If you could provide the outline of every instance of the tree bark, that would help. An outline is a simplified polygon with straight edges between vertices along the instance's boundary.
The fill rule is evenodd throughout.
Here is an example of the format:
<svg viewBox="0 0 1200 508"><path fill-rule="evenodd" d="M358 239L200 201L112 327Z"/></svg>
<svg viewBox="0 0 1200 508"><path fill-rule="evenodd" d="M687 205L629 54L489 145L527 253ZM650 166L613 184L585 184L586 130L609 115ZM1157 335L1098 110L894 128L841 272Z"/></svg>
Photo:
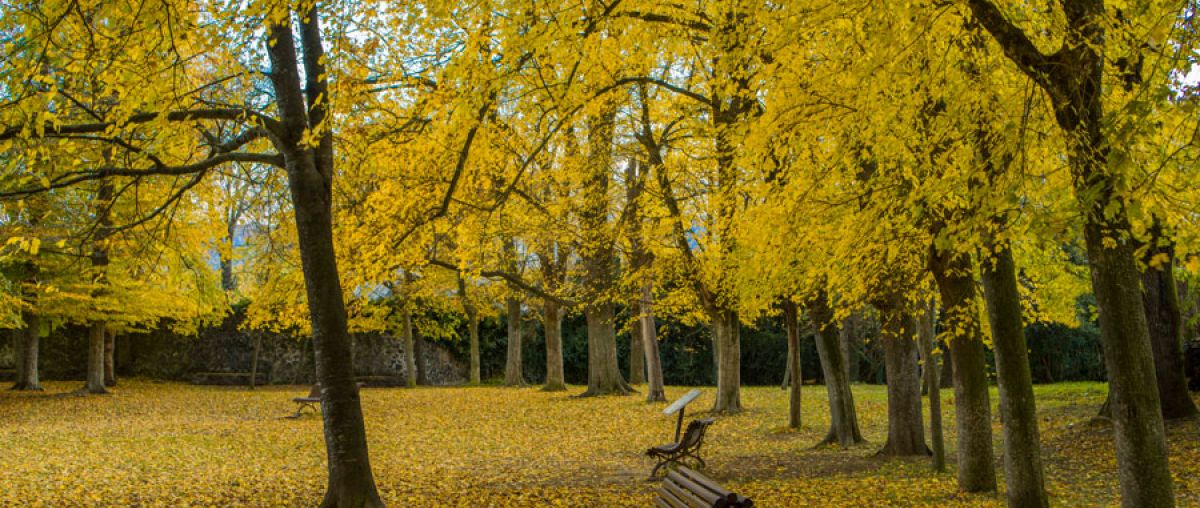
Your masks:
<svg viewBox="0 0 1200 508"><path fill-rule="evenodd" d="M508 338L505 375L505 386L524 386L522 359L522 325L521 302L519 298L509 296L506 300L507 316L507 333Z"/></svg>
<svg viewBox="0 0 1200 508"><path fill-rule="evenodd" d="M93 298L100 298L106 295L107 276L106 271L109 264L109 250L107 241L112 233L111 211L114 194L113 185L109 179L102 179L96 197L96 207L97 227L93 239L93 251L91 255L91 265L93 269L93 280L97 287L93 293ZM84 389L87 393L100 394L108 393L105 381L105 350L106 322L102 319L96 319L89 324L89 342L87 370L87 380Z"/></svg>
<svg viewBox="0 0 1200 508"><path fill-rule="evenodd" d="M858 380L859 360L859 350L863 342L865 325L861 311L854 311L843 321L843 325L839 330L839 334L841 354L844 361L847 381L852 383Z"/></svg>
<svg viewBox="0 0 1200 508"><path fill-rule="evenodd" d="M478 310L469 299L469 295L467 294L466 283L459 272L457 279L459 290L459 297L463 307L464 312L467 316L468 332L469 365L468 378L470 384L477 385L481 383L480 364L479 335L479 323Z"/></svg>
<svg viewBox="0 0 1200 508"><path fill-rule="evenodd" d="M290 14L268 28L266 49L271 61L270 77L281 121L278 145L284 156L295 219L312 328L317 380L320 384L328 469L328 487L321 506L331 508L383 507L371 472L363 415L355 379L342 289L338 273L332 228L333 138L326 124L327 82L318 12L314 4L308 11L300 14L300 33L304 51L306 86L301 84ZM301 143L307 130L318 132L317 147Z"/></svg>
<svg viewBox="0 0 1200 508"><path fill-rule="evenodd" d="M639 302L640 316L640 331L642 335L642 343L647 363L648 382L646 402L658 402L665 401L664 382L656 330L656 324L653 312L653 292L652 285L648 282L642 285L641 292L641 298Z"/></svg>
<svg viewBox="0 0 1200 508"><path fill-rule="evenodd" d="M927 455L931 453L925 444L921 402L919 371L916 338L915 340L916 324L908 309L902 295L892 295L877 305L882 323L881 336L885 351L885 365L887 380L888 404L888 439L878 454L892 456Z"/></svg>
<svg viewBox="0 0 1200 508"><path fill-rule="evenodd" d="M1187 388L1183 349L1183 321L1178 289L1174 272L1174 246L1163 234L1161 224L1156 220L1151 230L1152 234L1145 258L1147 266L1142 276L1142 300L1147 315L1157 383L1160 396L1161 408L1164 419L1189 418L1197 414L1197 408ZM1156 256L1158 264L1153 267Z"/></svg>
<svg viewBox="0 0 1200 508"><path fill-rule="evenodd" d="M933 469L938 472L945 472L945 457L940 394L938 379L939 371L937 359L938 355L934 354L935 319L936 309L932 300L925 307L920 320L920 326L918 335L920 351L920 357L923 367L923 386L928 395L930 406L930 428L933 462Z"/></svg>
<svg viewBox="0 0 1200 508"><path fill-rule="evenodd" d="M629 362L629 385L639 385L645 383L645 362L644 349L642 342L641 324L640 320L635 320L632 324L630 333Z"/></svg>
<svg viewBox="0 0 1200 508"><path fill-rule="evenodd" d="M543 325L545 333L546 353L546 378L543 391L561 391L566 390L563 361L562 340L562 318L558 303L548 298L543 300Z"/></svg>
<svg viewBox="0 0 1200 508"><path fill-rule="evenodd" d="M88 393L99 394L107 393L104 374L105 342L106 331L104 322L93 322L89 328L89 340L87 374L85 389Z"/></svg>
<svg viewBox="0 0 1200 508"><path fill-rule="evenodd" d="M711 314L714 332L714 349L717 359L717 396L712 411L719 413L736 413L742 410L740 398L740 326L737 311L719 309Z"/></svg>
<svg viewBox="0 0 1200 508"><path fill-rule="evenodd" d="M982 263L981 272L992 338L999 387L1000 409L1003 429L1006 494L1009 506L1018 507L1045 508L1049 505L1045 489L1036 408L1026 342L1023 331L1023 318L1012 253L1007 245L990 247L995 257Z"/></svg>
<svg viewBox="0 0 1200 508"><path fill-rule="evenodd" d="M250 332L254 334L254 349L252 355L251 364L250 389L255 389L257 385L257 376L260 356L262 343L262 335L257 332Z"/></svg>
<svg viewBox="0 0 1200 508"><path fill-rule="evenodd" d="M787 358L789 385L789 427L795 429L800 428L802 423L801 407L802 397L802 376L800 356L800 333L797 314L797 305L788 298L782 302L783 312L783 318L787 334L787 343L788 349Z"/></svg>
<svg viewBox="0 0 1200 508"><path fill-rule="evenodd" d="M1084 239L1099 313L1102 345L1112 394L1111 404L1123 507L1174 507L1173 481L1169 470L1162 413L1146 313L1143 306L1135 242L1131 235L1126 197L1118 190L1124 187L1121 176L1109 168L1107 141L1104 134L1103 82L1106 17L1103 0L1065 0L1061 2L1066 23L1062 47L1052 55L1045 55L989 0L969 0L972 13L1002 47L1009 58L1047 93L1053 106L1056 121L1066 137L1068 165L1073 175L1077 201L1084 216Z"/></svg>
<svg viewBox="0 0 1200 508"><path fill-rule="evenodd" d="M621 374L618 363L615 333L613 322L614 309L612 303L592 303L585 312L588 334L588 389L580 396L591 396L615 394L624 395L630 391Z"/></svg>
<svg viewBox="0 0 1200 508"><path fill-rule="evenodd" d="M978 318L979 304L973 276L972 264L970 256L931 248L929 267L938 288L944 309L943 327L950 333L949 344L954 363L955 411L958 437L957 450L958 481L960 490L967 492L986 492L996 490L988 378L982 332Z"/></svg>
<svg viewBox="0 0 1200 508"><path fill-rule="evenodd" d="M105 332L104 347L104 383L106 387L113 387L117 385L117 379L115 371L115 359L116 333L110 330Z"/></svg>
<svg viewBox="0 0 1200 508"><path fill-rule="evenodd" d="M24 317L24 327L13 330L13 340L15 349L16 371L16 378L12 390L41 391L39 375L39 318L31 312L25 312Z"/></svg>
<svg viewBox="0 0 1200 508"><path fill-rule="evenodd" d="M859 428L853 395L841 348L840 332L834 322L834 317L827 293L822 289L808 304L808 313L813 323L817 349L825 380L830 413L830 427L826 436L817 446L836 444L842 447L848 447L864 441Z"/></svg>
<svg viewBox="0 0 1200 508"><path fill-rule="evenodd" d="M404 310L402 318L402 338L405 354L405 383L407 387L412 388L417 385L417 373L415 347L412 319L410 311Z"/></svg>

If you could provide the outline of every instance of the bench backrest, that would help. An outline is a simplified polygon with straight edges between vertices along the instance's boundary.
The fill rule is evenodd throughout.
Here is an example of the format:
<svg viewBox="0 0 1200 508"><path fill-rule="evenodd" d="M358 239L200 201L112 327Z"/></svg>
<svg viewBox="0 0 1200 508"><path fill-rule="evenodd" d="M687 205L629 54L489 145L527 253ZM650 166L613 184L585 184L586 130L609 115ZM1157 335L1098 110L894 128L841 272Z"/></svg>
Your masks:
<svg viewBox="0 0 1200 508"><path fill-rule="evenodd" d="M321 394L321 388L319 383L313 385L307 397L313 399L319 399Z"/></svg>
<svg viewBox="0 0 1200 508"><path fill-rule="evenodd" d="M698 419L690 422L681 440L681 447L686 448L694 448L699 446L702 442L707 428L713 423L713 419Z"/></svg>
<svg viewBox="0 0 1200 508"><path fill-rule="evenodd" d="M751 500L733 493L722 487L714 481L699 473L686 467L681 466L669 472L657 492L662 505L673 507L704 508L749 508L754 505Z"/></svg>

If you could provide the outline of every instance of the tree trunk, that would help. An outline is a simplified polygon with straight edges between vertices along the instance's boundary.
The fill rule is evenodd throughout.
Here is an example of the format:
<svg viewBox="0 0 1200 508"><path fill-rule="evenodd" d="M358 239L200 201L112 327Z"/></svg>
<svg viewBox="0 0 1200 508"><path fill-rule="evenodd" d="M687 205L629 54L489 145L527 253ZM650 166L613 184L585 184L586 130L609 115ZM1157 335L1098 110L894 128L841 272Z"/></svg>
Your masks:
<svg viewBox="0 0 1200 508"><path fill-rule="evenodd" d="M39 317L28 311L24 316L25 327L13 330L13 338L16 367L16 377L13 390L41 391L38 366L39 360Z"/></svg>
<svg viewBox="0 0 1200 508"><path fill-rule="evenodd" d="M789 386L789 420L788 424L790 428L797 429L801 427L802 377L800 347L800 334L797 313L797 305L791 299L783 300L783 317L787 335L787 344L788 348L787 359Z"/></svg>
<svg viewBox="0 0 1200 508"><path fill-rule="evenodd" d="M505 386L525 386L522 363L522 343L521 302L519 298L509 296L506 300L507 314L507 327L508 339L505 374Z"/></svg>
<svg viewBox="0 0 1200 508"><path fill-rule="evenodd" d="M89 328L89 345L87 361L87 377L85 389L88 393L100 394L108 393L105 383L104 374L105 340L106 331L104 322L98 321L93 321Z"/></svg>
<svg viewBox="0 0 1200 508"><path fill-rule="evenodd" d="M835 443L845 448L864 441L859 428L853 395L841 348L840 332L834 324L833 315L827 293L822 290L808 304L808 312L814 326L817 350L825 380L830 413L830 427L826 436L817 446L822 446Z"/></svg>
<svg viewBox="0 0 1200 508"><path fill-rule="evenodd" d="M580 396L593 396L614 394L625 395L630 391L621 374L618 363L615 333L613 322L614 309L612 303L592 303L585 312L588 335L588 389Z"/></svg>
<svg viewBox="0 0 1200 508"><path fill-rule="evenodd" d="M262 337L260 333L252 332L254 335L254 349L252 354L250 384L250 388L253 390L257 385L257 375L262 343Z"/></svg>
<svg viewBox="0 0 1200 508"><path fill-rule="evenodd" d="M1040 453L1040 441L1027 347L1023 331L1023 317L1012 254L1008 245L988 249L996 258L982 262L981 272L993 344L999 388L1000 410L1003 427L1006 492L1009 506L1018 507L1045 508L1049 504L1044 485L1043 469Z"/></svg>
<svg viewBox="0 0 1200 508"><path fill-rule="evenodd" d="M712 411L720 413L736 413L742 410L740 399L740 324L737 312L732 310L718 309L712 315L714 334L714 352L717 358L717 396Z"/></svg>
<svg viewBox="0 0 1200 508"><path fill-rule="evenodd" d="M982 332L979 321L979 303L974 281L971 258L966 255L931 248L929 268L938 287L944 309L943 328L953 335L948 339L954 363L955 410L957 429L957 476L960 490L967 492L984 492L996 490L996 484L989 393L989 385Z"/></svg>
<svg viewBox="0 0 1200 508"><path fill-rule="evenodd" d="M1197 414L1197 408L1187 388L1183 350L1183 323L1179 295L1174 272L1174 247L1162 234L1162 225L1156 221L1152 229L1151 243L1145 257L1147 266L1142 276L1142 301L1147 315L1157 383L1163 419L1189 418ZM1157 256L1158 266L1151 266Z"/></svg>
<svg viewBox="0 0 1200 508"><path fill-rule="evenodd" d="M117 378L115 372L115 360L116 334L112 331L106 331L105 335L104 350L104 383L106 387L113 387L117 385Z"/></svg>
<svg viewBox="0 0 1200 508"><path fill-rule="evenodd" d="M419 330L414 325L414 361L416 372L416 383L420 386L427 386L430 384L427 376L426 367L426 363L424 360L424 354L426 342Z"/></svg>
<svg viewBox="0 0 1200 508"><path fill-rule="evenodd" d="M930 429L932 445L933 469L938 472L945 472L945 457L940 394L938 379L939 372L937 358L934 352L935 320L936 309L932 300L925 307L920 320L920 327L918 335L921 361L923 366L923 386L928 395L930 406Z"/></svg>
<svg viewBox="0 0 1200 508"><path fill-rule="evenodd" d="M841 354L844 361L847 381L852 383L858 380L859 360L859 350L863 342L865 325L860 310L852 313L843 321L843 325L839 330L839 334Z"/></svg>
<svg viewBox="0 0 1200 508"><path fill-rule="evenodd" d="M562 319L558 303L548 298L543 300L543 324L545 333L546 353L546 378L543 391L561 391L566 390L564 372L561 329L562 331Z"/></svg>
<svg viewBox="0 0 1200 508"><path fill-rule="evenodd" d="M656 402L665 401L664 382L656 330L656 324L653 312L653 295L651 283L644 283L641 290L642 297L639 303L640 309L640 328L647 366L648 379L647 394L647 402Z"/></svg>
<svg viewBox="0 0 1200 508"><path fill-rule="evenodd" d="M915 338L916 324L908 310L902 295L892 295L888 300L877 305L882 323L881 336L885 351L885 365L887 380L888 404L888 439L878 454L893 456L926 455L930 452L924 441L924 430L921 406L920 385L917 346Z"/></svg>
<svg viewBox="0 0 1200 508"><path fill-rule="evenodd" d="M405 383L407 387L412 388L417 385L417 373L415 349L415 345L411 313L407 310L403 312L402 321L402 338L405 354Z"/></svg>
<svg viewBox="0 0 1200 508"><path fill-rule="evenodd" d="M644 349L642 342L641 324L640 320L635 320L632 325L630 333L629 364L629 385L639 385L645 383L645 362Z"/></svg>
<svg viewBox="0 0 1200 508"><path fill-rule="evenodd" d="M954 364L952 355L944 354L941 357L941 371L939 375L939 387L944 389L949 388L953 388L953 370ZM944 351L948 351L949 349L948 345L944 342L940 342L941 350Z"/></svg>
<svg viewBox="0 0 1200 508"><path fill-rule="evenodd" d="M346 313L336 260L332 229L333 139L329 130L315 128L325 125L327 82L318 13L315 5L301 15L300 35L304 48L305 75L309 81L305 87L301 85L289 15L269 27L266 50L271 60L270 78L281 118L280 147L285 159L311 320L317 380L320 384L328 469L328 487L321 506L325 508L383 507L371 471L364 422L358 390L355 383ZM316 148L301 143L305 133L315 130L320 133Z"/></svg>
<svg viewBox="0 0 1200 508"><path fill-rule="evenodd" d="M477 311L472 307L468 314L469 355L469 382L473 385L481 384L480 348L479 339L479 320Z"/></svg>

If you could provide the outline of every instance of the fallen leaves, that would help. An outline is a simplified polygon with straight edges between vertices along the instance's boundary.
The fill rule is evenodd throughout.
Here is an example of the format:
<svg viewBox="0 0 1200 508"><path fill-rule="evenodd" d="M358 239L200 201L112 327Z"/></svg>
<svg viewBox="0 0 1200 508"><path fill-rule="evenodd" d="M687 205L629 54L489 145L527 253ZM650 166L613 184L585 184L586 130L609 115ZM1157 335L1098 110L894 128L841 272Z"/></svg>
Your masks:
<svg viewBox="0 0 1200 508"><path fill-rule="evenodd" d="M266 387L255 391L124 380L111 396L87 397L67 395L78 383L47 382L45 394L0 392L0 506L312 506L321 497L325 481L323 437L320 418L280 419L293 409L290 399L306 387ZM647 405L637 396L576 399L535 389L479 388L364 389L362 395L374 472L382 495L390 506L646 506L657 483L645 481L652 463L641 454L645 448L671 440L675 419L661 415L662 404ZM886 430L886 393L882 386L854 386L861 424L869 444L849 449L811 449L828 426L823 390L805 391L804 428L791 432L778 431L786 416L787 393L771 387L746 388L742 396L748 410L738 415L717 417L703 450L712 477L763 506L1003 506L1002 496L957 494L953 473L934 474L925 459L884 461L873 456ZM1105 423L1088 423L1106 393L1102 384L1081 383L1037 387L1049 488L1056 506L1114 505L1118 494L1110 430ZM1180 505L1200 503L1200 437L1194 421L1170 425L1172 462ZM688 408L693 416L712 403L712 389ZM947 445L953 458L953 425L947 425ZM668 388L668 399L678 397L690 388ZM952 404L947 404L946 423L952 422Z"/></svg>

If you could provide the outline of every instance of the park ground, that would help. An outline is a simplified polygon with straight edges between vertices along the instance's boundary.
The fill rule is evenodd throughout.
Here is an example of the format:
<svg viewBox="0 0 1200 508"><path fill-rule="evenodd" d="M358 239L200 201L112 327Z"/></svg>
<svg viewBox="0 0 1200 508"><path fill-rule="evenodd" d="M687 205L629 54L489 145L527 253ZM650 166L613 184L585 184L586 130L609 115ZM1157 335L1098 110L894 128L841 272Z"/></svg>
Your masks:
<svg viewBox="0 0 1200 508"><path fill-rule="evenodd" d="M78 382L48 382L44 393L0 392L0 506L314 506L324 486L324 452L320 417L282 418L294 409L290 398L305 395L308 387L222 388L136 380L124 380L109 396L77 396ZM646 481L652 462L641 452L671 439L674 419L660 414L665 404L646 405L640 396L579 399L567 396L582 389L547 394L535 388L459 387L405 389L365 388L362 393L373 467L382 497L391 506L644 506L652 499L655 483ZM720 416L710 430L704 450L710 476L765 507L816 506L1003 506L1002 496L957 494L952 461L948 473L931 473L928 459L884 460L872 456L886 435L886 388L859 384L854 388L863 434L870 443L850 449L811 449L827 430L824 386L805 386L802 430L785 430L787 394L776 387L744 388L742 398L747 410L735 416ZM1055 506L1105 506L1117 504L1118 490L1110 423L1092 418L1107 392L1104 383L1074 383L1036 386L1048 485ZM1171 463L1179 506L1200 506L1200 421L1169 423ZM953 390L943 390L948 455L954 460ZM690 407L698 412L712 402L712 388L702 388L704 394ZM682 396L690 387L668 387L667 398ZM1001 449L999 421L994 418L997 458Z"/></svg>

